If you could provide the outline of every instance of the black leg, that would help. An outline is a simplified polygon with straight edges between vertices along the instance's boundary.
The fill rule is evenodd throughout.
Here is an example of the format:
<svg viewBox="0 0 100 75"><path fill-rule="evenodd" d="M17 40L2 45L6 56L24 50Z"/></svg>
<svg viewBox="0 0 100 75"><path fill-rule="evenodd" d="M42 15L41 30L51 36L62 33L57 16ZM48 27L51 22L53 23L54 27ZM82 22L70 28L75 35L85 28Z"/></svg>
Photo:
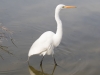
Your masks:
<svg viewBox="0 0 100 75"><path fill-rule="evenodd" d="M57 65L55 65L53 69L52 74L53 75Z"/></svg>
<svg viewBox="0 0 100 75"><path fill-rule="evenodd" d="M42 62L44 58L44 55L40 63L40 66L42 66Z"/></svg>
<svg viewBox="0 0 100 75"><path fill-rule="evenodd" d="M55 65L58 66L58 64L57 64L54 56L53 55Z"/></svg>

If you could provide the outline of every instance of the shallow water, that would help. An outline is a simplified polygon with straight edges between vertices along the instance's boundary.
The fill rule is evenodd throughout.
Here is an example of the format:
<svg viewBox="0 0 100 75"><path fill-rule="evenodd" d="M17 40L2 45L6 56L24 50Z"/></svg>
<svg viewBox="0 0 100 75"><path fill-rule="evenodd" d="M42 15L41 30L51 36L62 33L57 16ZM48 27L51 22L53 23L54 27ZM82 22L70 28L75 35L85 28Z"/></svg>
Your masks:
<svg viewBox="0 0 100 75"><path fill-rule="evenodd" d="M6 1L2 0L0 2L0 23L7 27L11 30L13 31L13 36L14 42L16 45L15 47L10 40L2 42L4 43L2 44L8 47L8 49L7 50L14 54L9 54L2 50L0 50L0 54L3 58L4 59L0 58L0 75L49 75L100 75L100 26L100 8L99 10L100 1L98 0L86 0L82 1L78 0L74 1L75 0L54 0L49 1L45 0L41 1L29 0L28 1L24 0L19 0L13 1L15 0L10 0ZM33 42L44 32L50 30L54 32L56 32L56 23L54 19L54 12L56 5L60 4L61 3L69 5L74 5L78 7L75 9L62 10L60 15L63 25L63 38L61 43L59 47L55 48L55 54L56 62L57 62L59 66L55 66L53 60L52 56L45 56L42 67L39 66L40 64L41 57L37 55L31 57L30 60L30 64L26 63L27 57L28 52Z"/></svg>

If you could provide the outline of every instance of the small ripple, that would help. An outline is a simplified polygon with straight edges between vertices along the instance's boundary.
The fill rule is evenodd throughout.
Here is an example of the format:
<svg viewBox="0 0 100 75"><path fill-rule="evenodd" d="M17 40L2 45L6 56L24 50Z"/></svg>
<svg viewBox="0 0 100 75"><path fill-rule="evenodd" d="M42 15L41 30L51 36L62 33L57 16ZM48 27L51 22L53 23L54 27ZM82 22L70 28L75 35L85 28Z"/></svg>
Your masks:
<svg viewBox="0 0 100 75"><path fill-rule="evenodd" d="M83 55L80 55L84 53L77 51L79 50L71 50L70 48L66 47L66 44L62 43L64 44L60 44L62 45L56 49L55 52L56 58L59 59L59 64L64 67L62 67L63 71L64 71L69 75L73 75L79 72L80 71L84 70L89 64L89 61L85 60L87 58L82 56ZM85 56L85 55L84 54L84 56Z"/></svg>
<svg viewBox="0 0 100 75"><path fill-rule="evenodd" d="M0 74L5 74L9 75L13 73L18 72L24 69L26 65L24 64L18 63L21 65L18 69L18 66L17 69L10 70L0 71Z"/></svg>

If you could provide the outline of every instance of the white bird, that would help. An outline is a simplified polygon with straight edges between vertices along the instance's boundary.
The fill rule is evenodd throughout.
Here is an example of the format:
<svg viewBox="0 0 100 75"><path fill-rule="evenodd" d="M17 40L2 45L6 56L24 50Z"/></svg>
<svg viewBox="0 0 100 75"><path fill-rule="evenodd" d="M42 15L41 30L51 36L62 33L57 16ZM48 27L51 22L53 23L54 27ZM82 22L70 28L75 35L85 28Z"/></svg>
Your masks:
<svg viewBox="0 0 100 75"><path fill-rule="evenodd" d="M70 8L77 8L74 6L67 6L63 4L59 4L56 8L55 11L55 19L57 23L57 28L56 33L55 33L51 31L47 31L42 34L33 44L30 49L28 55L28 59L29 61L29 57L33 55L40 54L38 55L43 55L43 57L41 61L40 65L41 67L42 63L44 56L44 55L48 54L46 55L52 55L53 57L54 53L54 48L58 46L60 44L62 37L63 34L62 23L59 16L59 13L61 9ZM57 65L56 60L55 62L55 57L54 59L55 65Z"/></svg>

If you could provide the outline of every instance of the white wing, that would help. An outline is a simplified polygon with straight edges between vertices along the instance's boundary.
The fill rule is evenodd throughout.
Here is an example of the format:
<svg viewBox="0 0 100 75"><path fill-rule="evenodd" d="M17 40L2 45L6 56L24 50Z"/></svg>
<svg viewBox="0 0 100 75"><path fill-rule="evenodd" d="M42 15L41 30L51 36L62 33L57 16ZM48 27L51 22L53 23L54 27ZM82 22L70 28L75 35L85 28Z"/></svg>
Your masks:
<svg viewBox="0 0 100 75"><path fill-rule="evenodd" d="M29 54L29 56L36 54L43 54L43 56L46 52L50 55L51 48L52 50L53 48L53 36L56 34L51 31L46 31L48 32L43 33L33 44L30 49ZM48 49L48 53L47 51Z"/></svg>

